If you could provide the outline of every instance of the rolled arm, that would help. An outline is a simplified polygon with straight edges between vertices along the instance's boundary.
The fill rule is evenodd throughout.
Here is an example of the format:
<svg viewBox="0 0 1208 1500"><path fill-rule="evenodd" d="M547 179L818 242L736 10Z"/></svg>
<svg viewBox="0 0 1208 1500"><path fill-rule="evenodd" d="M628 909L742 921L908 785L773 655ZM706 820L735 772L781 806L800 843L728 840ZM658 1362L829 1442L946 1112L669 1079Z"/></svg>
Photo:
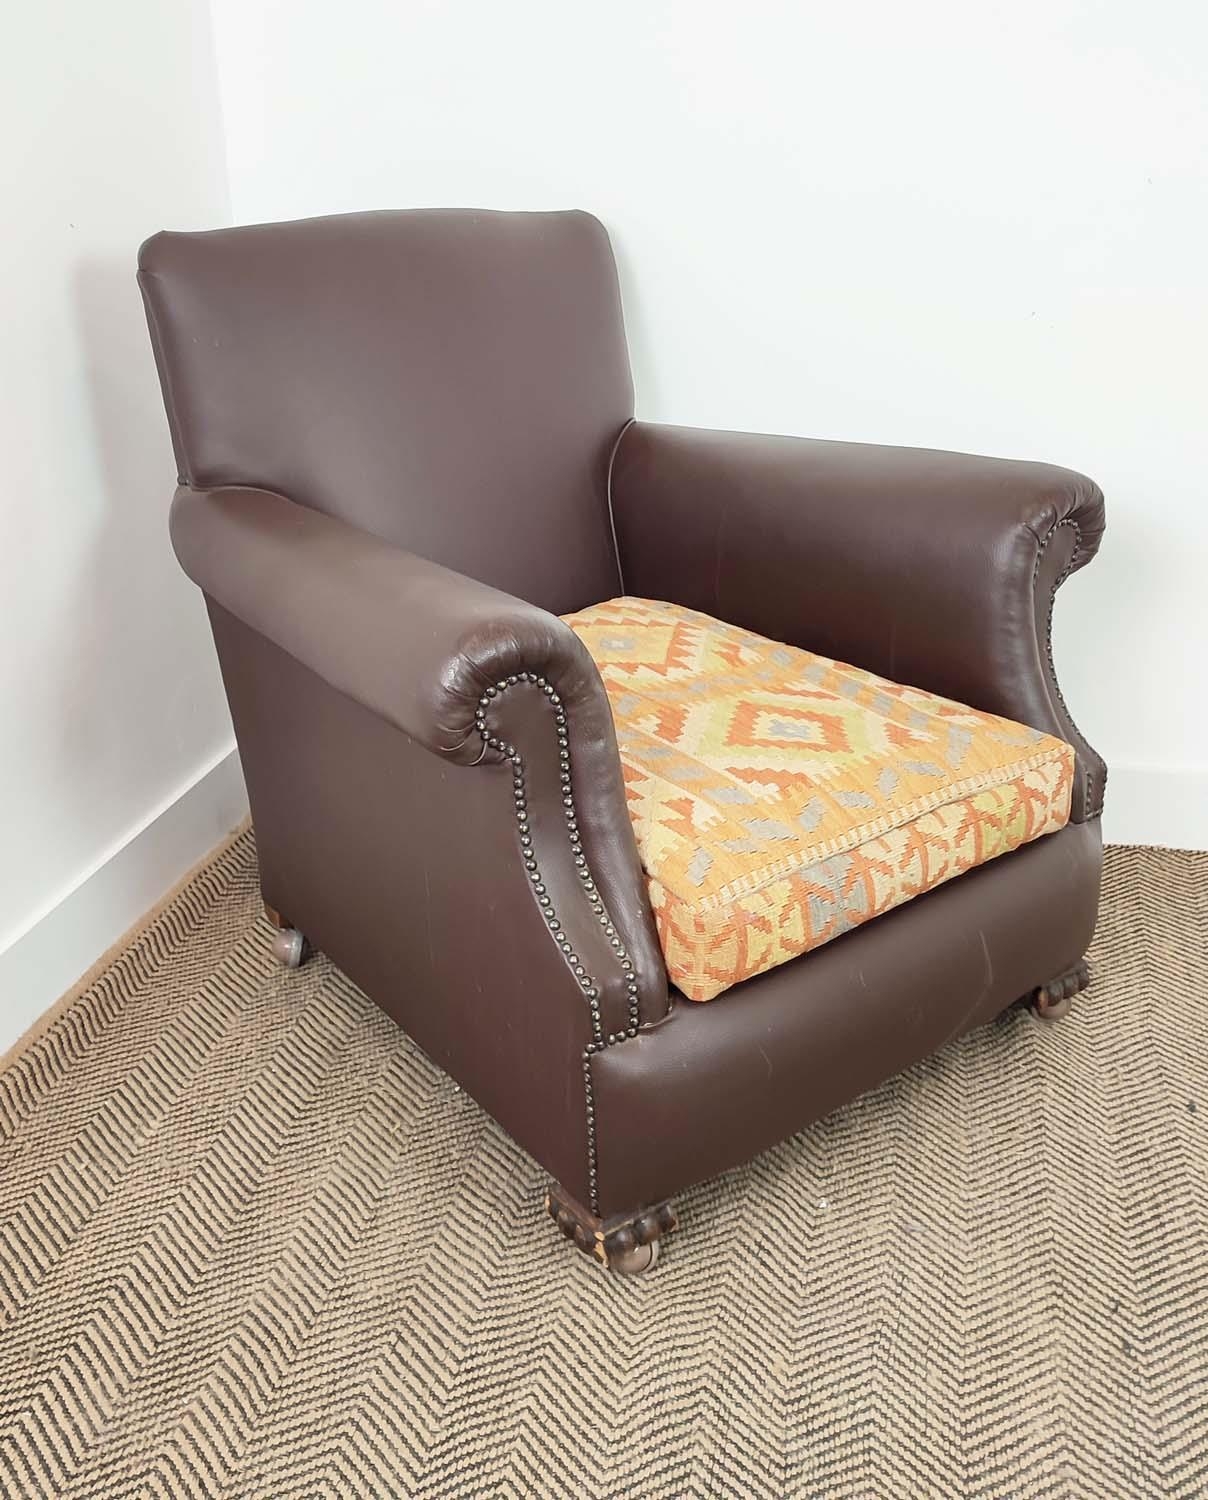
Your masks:
<svg viewBox="0 0 1208 1500"><path fill-rule="evenodd" d="M610 485L625 591L674 602L1054 734L1074 746L1078 762L1072 817L1079 822L1100 812L1107 768L1073 723L1056 682L1051 650L1051 611L1056 588L1096 553L1104 526L1103 496L1091 479L1056 466L926 450L633 424L618 445Z"/></svg>
<svg viewBox="0 0 1208 1500"><path fill-rule="evenodd" d="M593 662L573 632L554 616L277 494L259 489L227 488L209 491L177 490L169 527L181 567L209 596L337 688L440 755L465 765L483 757L474 715L484 688L521 671L535 671L554 679L582 722L592 724L591 745L598 748L611 730L607 701Z"/></svg>
<svg viewBox="0 0 1208 1500"><path fill-rule="evenodd" d="M171 536L182 567L213 601L327 682L439 756L463 765L525 761L530 822L518 831L544 845L543 866L558 862L563 892L587 879L575 865L586 864L639 982L642 1019L655 1019L667 1010L666 978L629 819L611 712L595 663L574 633L555 616L272 492L234 487L208 491L178 490L171 509ZM602 1002L617 1024L628 1011L629 971L618 970ZM573 805L569 821L561 772L573 770ZM559 766L558 733L564 733L567 756ZM593 916L575 907L579 928ZM519 858L513 876L529 883ZM591 933L584 942L600 949L600 934ZM479 874L468 858L467 880Z"/></svg>

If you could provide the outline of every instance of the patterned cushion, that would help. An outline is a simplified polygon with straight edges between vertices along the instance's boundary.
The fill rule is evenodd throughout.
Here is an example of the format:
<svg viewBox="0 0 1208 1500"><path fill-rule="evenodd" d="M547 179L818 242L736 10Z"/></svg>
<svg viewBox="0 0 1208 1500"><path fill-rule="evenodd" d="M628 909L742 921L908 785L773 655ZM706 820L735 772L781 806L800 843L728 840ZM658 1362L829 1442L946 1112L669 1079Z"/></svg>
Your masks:
<svg viewBox="0 0 1208 1500"><path fill-rule="evenodd" d="M702 1001L803 953L979 864L1063 826L1068 821L1074 760L1070 746L1034 730L748 632L672 604L625 597L565 617L595 659L610 698L635 833L670 977L685 996Z"/></svg>

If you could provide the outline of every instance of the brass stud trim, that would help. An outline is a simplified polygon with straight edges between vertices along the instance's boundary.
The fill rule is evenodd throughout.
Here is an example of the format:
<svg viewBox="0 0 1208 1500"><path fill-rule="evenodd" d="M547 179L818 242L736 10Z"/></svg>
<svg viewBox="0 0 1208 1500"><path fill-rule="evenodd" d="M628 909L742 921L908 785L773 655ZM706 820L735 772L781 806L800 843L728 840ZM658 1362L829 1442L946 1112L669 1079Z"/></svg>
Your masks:
<svg viewBox="0 0 1208 1500"><path fill-rule="evenodd" d="M590 1012L592 1039L582 1054L587 1134L589 1203L593 1213L598 1213L598 1159L591 1059L596 1052L637 1036L640 1024L639 990L633 963L603 902L582 849L574 797L567 717L560 695L544 676L528 671L509 676L484 690L474 712L475 728L485 748L496 750L511 764L515 814L522 857L532 885L540 913L584 995ZM524 759L517 749L492 731L487 714L495 699L515 685L527 683L539 689L552 711L559 750L559 792L570 850L590 910L597 917L615 958L626 977L628 1029L603 1036L598 986L567 937L536 860L528 810L527 778Z"/></svg>

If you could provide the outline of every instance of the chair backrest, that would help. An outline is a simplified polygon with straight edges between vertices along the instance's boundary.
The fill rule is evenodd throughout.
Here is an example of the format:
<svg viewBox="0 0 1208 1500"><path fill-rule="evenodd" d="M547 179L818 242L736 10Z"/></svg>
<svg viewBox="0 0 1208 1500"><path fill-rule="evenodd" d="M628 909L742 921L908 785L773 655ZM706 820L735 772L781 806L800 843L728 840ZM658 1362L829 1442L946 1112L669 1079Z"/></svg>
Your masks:
<svg viewBox="0 0 1208 1500"><path fill-rule="evenodd" d="M552 611L565 612L620 591L605 492L608 460L615 439L632 412L632 391L615 265L604 227L589 214L421 210L366 213L194 233L158 233L141 248L139 274L182 483L201 488L235 484L269 488Z"/></svg>

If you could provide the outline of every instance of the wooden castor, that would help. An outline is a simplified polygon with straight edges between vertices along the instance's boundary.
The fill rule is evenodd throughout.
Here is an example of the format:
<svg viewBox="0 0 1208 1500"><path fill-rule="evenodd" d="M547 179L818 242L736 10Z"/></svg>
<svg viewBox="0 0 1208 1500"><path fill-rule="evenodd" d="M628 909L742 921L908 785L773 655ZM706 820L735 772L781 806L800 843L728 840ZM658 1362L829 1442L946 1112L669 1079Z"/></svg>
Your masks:
<svg viewBox="0 0 1208 1500"><path fill-rule="evenodd" d="M676 1227L676 1216L671 1204L666 1202L625 1215L601 1219L585 1209L559 1186L552 1184L546 1196L546 1209L563 1234L581 1250L606 1268L627 1275L641 1274L653 1268L659 1257L659 1239Z"/></svg>
<svg viewBox="0 0 1208 1500"><path fill-rule="evenodd" d="M289 923L279 911L266 903L264 907L265 915L273 926L277 929L272 939L271 950L274 956L284 968L293 969L300 967L306 955L306 942L303 934Z"/></svg>
<svg viewBox="0 0 1208 1500"><path fill-rule="evenodd" d="M609 1259L608 1268L620 1274L641 1274L653 1268L659 1258L659 1241L655 1240L644 1246L635 1246L632 1250L616 1253Z"/></svg>
<svg viewBox="0 0 1208 1500"><path fill-rule="evenodd" d="M271 948L274 956L284 968L293 969L300 967L305 955L305 940L303 934L294 928L282 928L273 936Z"/></svg>
<svg viewBox="0 0 1208 1500"><path fill-rule="evenodd" d="M1031 1000L1031 1011L1039 1020L1056 1021L1067 1015L1072 1007L1072 997L1088 987L1090 979L1089 967L1085 961L1080 961L1074 968L1037 989Z"/></svg>

